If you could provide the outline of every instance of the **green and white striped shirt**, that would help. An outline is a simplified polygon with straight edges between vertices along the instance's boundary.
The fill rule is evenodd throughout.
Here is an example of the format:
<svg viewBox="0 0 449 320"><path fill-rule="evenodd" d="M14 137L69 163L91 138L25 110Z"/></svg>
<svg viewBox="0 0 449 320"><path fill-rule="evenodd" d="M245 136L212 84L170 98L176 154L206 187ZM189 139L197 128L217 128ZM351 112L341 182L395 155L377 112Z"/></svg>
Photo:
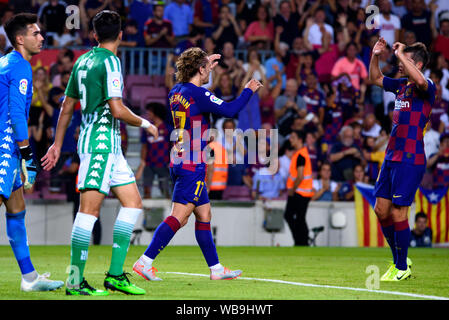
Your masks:
<svg viewBox="0 0 449 320"><path fill-rule="evenodd" d="M79 57L74 66L65 93L68 96L80 100L82 112L82 120L78 143L78 153L121 153L121 148L120 124L119 120L114 118L111 113L107 101L114 97L122 98L123 82L120 60L110 51L104 48L93 47L93 49Z"/></svg>

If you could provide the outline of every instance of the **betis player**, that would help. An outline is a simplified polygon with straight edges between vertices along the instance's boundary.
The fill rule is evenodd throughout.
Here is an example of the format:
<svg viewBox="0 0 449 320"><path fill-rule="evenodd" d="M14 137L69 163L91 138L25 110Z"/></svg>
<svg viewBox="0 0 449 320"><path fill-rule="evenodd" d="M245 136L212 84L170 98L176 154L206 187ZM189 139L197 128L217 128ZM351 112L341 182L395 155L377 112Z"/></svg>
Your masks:
<svg viewBox="0 0 449 320"><path fill-rule="evenodd" d="M424 130L429 118L434 101L436 88L433 82L425 77L422 72L429 61L429 54L424 44L418 43L408 46L397 42L392 46L399 63L399 71L402 77L398 79L384 77L379 67L379 57L384 51L386 47L386 41L381 37L374 46L370 65L369 76L372 83L396 95L395 105L393 113L393 126L387 147L383 164L375 185L376 204L374 210L380 223L384 235L391 249L393 260L385 274L381 277L381 281L400 281L411 277L411 260L407 258L408 249L410 238L410 230L408 220L408 211L425 171L426 163L423 140Z"/></svg>
<svg viewBox="0 0 449 320"><path fill-rule="evenodd" d="M186 224L191 214L195 214L195 236L210 270L210 280L232 279L242 275L240 270L232 271L220 264L211 231L211 208L205 184L206 165L202 156L208 140L204 132L210 128L209 115L211 113L230 118L234 116L245 107L252 95L262 85L256 80L250 80L238 98L231 102L226 102L216 97L209 91L200 87L209 81L210 71L218 64L219 54L208 55L199 48L195 47L187 50L181 54L176 63L178 71L176 75L177 83L169 93L170 108L173 122L178 134L178 139L172 151L170 167L170 174L174 184L171 215L166 218L158 227L148 248L133 266L133 270L147 280L162 280L155 275L156 270L153 266L153 262L156 257L168 244L178 230Z"/></svg>
<svg viewBox="0 0 449 320"><path fill-rule="evenodd" d="M78 151L80 162L78 188L81 192L80 207L73 224L71 239L71 253L70 272L66 285L66 295L107 295L108 291L95 289L89 285L83 276L87 258L92 229L99 215L103 199L111 190L120 201L121 205L114 227L113 236L112 256L109 270L104 281L105 289L115 290L128 294L144 294L145 290L132 285L123 270L123 264L126 257L133 228L142 210L142 203L133 173L123 156L121 148L119 119L130 125L144 127L149 134L157 137L157 130L154 125L132 113L122 102L122 91L123 83L120 62L116 55L122 35L120 17L117 13L105 10L97 14L93 20L94 33L99 45L83 55L76 61L66 90L57 126L54 143L42 159L42 164L45 170L53 168L58 160L65 133L71 119L75 105L80 101L82 112L82 121L78 143Z"/></svg>

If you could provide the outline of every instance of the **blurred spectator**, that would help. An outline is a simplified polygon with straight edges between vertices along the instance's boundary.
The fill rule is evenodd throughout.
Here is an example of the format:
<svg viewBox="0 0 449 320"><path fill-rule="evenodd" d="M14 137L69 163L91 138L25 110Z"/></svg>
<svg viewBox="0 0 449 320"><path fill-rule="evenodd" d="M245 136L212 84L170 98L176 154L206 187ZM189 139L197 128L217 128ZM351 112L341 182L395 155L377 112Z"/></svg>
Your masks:
<svg viewBox="0 0 449 320"><path fill-rule="evenodd" d="M62 48L58 51L57 60L50 67L49 73L50 77L50 81L54 82L53 81L54 77L59 74L65 70L69 69L71 72L71 63L74 58L74 52L70 49L66 48ZM69 68L70 65L70 70Z"/></svg>
<svg viewBox="0 0 449 320"><path fill-rule="evenodd" d="M296 70L296 78L300 87L302 86L306 86L306 77L310 74L312 74L317 75L314 66L314 60L312 52L308 51L309 52L305 52L299 57L299 61L298 66Z"/></svg>
<svg viewBox="0 0 449 320"><path fill-rule="evenodd" d="M87 16L89 20L93 18L96 14L103 10L111 10L112 8L111 4L112 0L87 0L85 6Z"/></svg>
<svg viewBox="0 0 449 320"><path fill-rule="evenodd" d="M279 164L277 159L276 163L272 165L277 169L272 173L268 167L263 167L257 170L253 178L252 197L254 199L259 199L263 201L275 199L280 197L284 189L285 191L285 182L279 170L280 169Z"/></svg>
<svg viewBox="0 0 449 320"><path fill-rule="evenodd" d="M300 86L299 90L299 94L303 99L305 101L306 105L307 112L312 114L319 118L320 123L323 123L325 112L325 108L326 104L325 97L322 91L318 89L318 81L316 75L313 73L309 73L305 78L306 85Z"/></svg>
<svg viewBox="0 0 449 320"><path fill-rule="evenodd" d="M287 78L285 74L285 68L284 59L287 58L288 46L286 43L280 43L277 45L275 45L274 56L266 60L264 66L265 66L267 81L267 85L270 85L272 87L276 86L277 81L276 78L276 70L274 66L276 65L279 70L281 71L282 75L282 89L284 90L286 86L286 82ZM278 39L279 34L277 34Z"/></svg>
<svg viewBox="0 0 449 320"><path fill-rule="evenodd" d="M381 127L376 121L376 117L373 113L370 113L366 114L363 122L363 126L362 135L366 137L370 137L377 138L380 134L382 128Z"/></svg>
<svg viewBox="0 0 449 320"><path fill-rule="evenodd" d="M8 50L7 46L7 42L6 41L7 37L5 35L1 34L0 35L0 57L1 57L7 54L7 50Z"/></svg>
<svg viewBox="0 0 449 320"><path fill-rule="evenodd" d="M209 55L216 53L217 53L216 47L216 43L214 39L211 37L206 37L204 40L203 44L203 48L205 52Z"/></svg>
<svg viewBox="0 0 449 320"><path fill-rule="evenodd" d="M434 51L439 52L443 54L446 60L449 60L449 20L445 18L445 20L440 21L440 28L439 32L434 40Z"/></svg>
<svg viewBox="0 0 449 320"><path fill-rule="evenodd" d="M336 43L332 43L333 35L325 30L323 34L322 45L316 45L306 44L317 51L320 57L317 57L315 64L315 69L320 82L330 82L332 69L337 60L341 56L351 39L348 31L346 18L343 14L337 19L341 27L336 30ZM311 25L308 21L304 35L304 40L308 39L307 35Z"/></svg>
<svg viewBox="0 0 449 320"><path fill-rule="evenodd" d="M54 45L53 41L55 37L59 34L63 34L67 16L66 11L66 3L62 1L56 0L49 0L43 4L40 8L38 13L39 21L42 26L43 31L45 31L45 39L48 45Z"/></svg>
<svg viewBox="0 0 449 320"><path fill-rule="evenodd" d="M125 23L122 40L120 43L120 46L131 47L143 47L144 45L144 41L142 37L142 34L140 34L138 28L138 24L136 20L130 19Z"/></svg>
<svg viewBox="0 0 449 320"><path fill-rule="evenodd" d="M219 141L211 141L208 145L212 152L213 161L207 163L206 180L207 190L209 194L209 199L214 200L222 200L223 192L226 188L228 177L228 167L226 150Z"/></svg>
<svg viewBox="0 0 449 320"><path fill-rule="evenodd" d="M61 47L72 46L81 45L81 39L77 33L73 30L69 30L66 26L65 24L64 24L62 33L58 33L53 36L53 46L57 47Z"/></svg>
<svg viewBox="0 0 449 320"><path fill-rule="evenodd" d="M144 37L146 45L153 48L170 48L174 46L175 42L173 31L172 23L168 20L164 19L164 6L158 4L153 6L153 17L148 20L145 24L144 29Z"/></svg>
<svg viewBox="0 0 449 320"><path fill-rule="evenodd" d="M247 152L245 156L245 162L246 166L245 171L243 177L243 181L245 185L250 189L248 190L253 190L254 186L254 177L259 170L266 167L266 163L267 159L266 156L269 152L270 147L268 141L264 141L260 139L257 139L257 144L255 145L248 144Z"/></svg>
<svg viewBox="0 0 449 320"><path fill-rule="evenodd" d="M241 79L240 77L243 77L244 70L243 69L243 62L236 58L233 44L230 42L225 42L223 46L222 53L222 62L227 66L226 72L229 73L234 84L240 85Z"/></svg>
<svg viewBox="0 0 449 320"><path fill-rule="evenodd" d="M281 92L282 84L282 76L281 72L277 69L277 85L271 89L267 86L263 86L258 90L258 94L260 98L260 102L261 124L270 124L273 128L275 125L275 101L279 96ZM262 80L262 83L266 83L266 81Z"/></svg>
<svg viewBox="0 0 449 320"><path fill-rule="evenodd" d="M410 9L408 13L402 17L401 21L402 27L404 31L412 31L415 33L417 41L424 43L428 48L432 41L431 17L432 15L430 11L426 9L426 5L424 0L410 0Z"/></svg>
<svg viewBox="0 0 449 320"><path fill-rule="evenodd" d="M221 51L225 43L229 42L233 44L234 48L237 46L239 37L242 37L242 32L235 18L230 11L230 8L226 5L220 6L219 17L219 24L215 28L212 34L212 38L216 41L218 51Z"/></svg>
<svg viewBox="0 0 449 320"><path fill-rule="evenodd" d="M313 179L313 188L314 194L312 197L311 201L338 201L338 193L341 185L336 182L331 180L331 166L327 161L321 165L319 172L319 179Z"/></svg>
<svg viewBox="0 0 449 320"><path fill-rule="evenodd" d="M345 181L353 179L353 173L352 171L354 166L361 163L362 159L361 151L358 146L354 143L354 130L349 126L344 126L340 131L340 141L336 142L332 147L330 154L330 161L332 165L332 179L338 182Z"/></svg>
<svg viewBox="0 0 449 320"><path fill-rule="evenodd" d="M342 184L338 193L339 200L346 201L354 201L354 194L355 188L356 183L368 183L368 178L365 174L364 169L362 165L356 165L353 170L353 180L345 182Z"/></svg>
<svg viewBox="0 0 449 320"><path fill-rule="evenodd" d="M424 212L420 212L415 215L415 226L411 232L410 239L410 247L432 247L432 231L428 226L428 220L427 216Z"/></svg>
<svg viewBox="0 0 449 320"><path fill-rule="evenodd" d="M253 47L250 47L247 51L247 62L242 65L243 70L246 72L253 72L252 78L257 79L255 80L261 81L262 84L266 83L266 70L264 66L261 62L260 56L257 49Z"/></svg>
<svg viewBox="0 0 449 320"><path fill-rule="evenodd" d="M51 125L51 124L48 112L45 112L48 104L49 94L51 92L52 86L49 81L47 71L42 66L34 71L33 84L33 95L29 115L29 122L31 126L36 126L39 130L42 123L42 133L39 139L35 138L36 158L39 159L45 155L48 145L47 130Z"/></svg>
<svg viewBox="0 0 449 320"><path fill-rule="evenodd" d="M280 135L285 136L289 134L291 130L290 128L296 115L299 115L300 110L304 110L303 113L306 113L306 104L303 98L298 95L298 82L294 79L289 79L286 83L286 87L284 93L276 98L275 103L275 117L278 129Z"/></svg>
<svg viewBox="0 0 449 320"><path fill-rule="evenodd" d="M274 26L269 14L267 7L262 5L257 8L257 20L250 23L244 34L245 40L251 44L259 49L263 49L267 50L271 49L274 38Z"/></svg>
<svg viewBox="0 0 449 320"><path fill-rule="evenodd" d="M10 42L7 36L6 32L4 28L5 23L14 15L14 11L8 8L2 10L0 31L0 34L4 35L6 39L6 48L12 47Z"/></svg>
<svg viewBox="0 0 449 320"><path fill-rule="evenodd" d="M290 49L288 60L288 64L286 67L286 75L287 79L293 78L296 77L296 73L301 63L302 58L302 54L308 51L308 49L305 45L303 38L299 37L296 37L293 41L291 51Z"/></svg>
<svg viewBox="0 0 449 320"><path fill-rule="evenodd" d="M145 23L149 20L147 19L153 15L152 10L152 0L128 0L129 6L129 18L137 22L138 34L143 38L143 37ZM178 20L181 20L185 17L182 15L178 16ZM143 44L143 39L138 41Z"/></svg>
<svg viewBox="0 0 449 320"><path fill-rule="evenodd" d="M228 177L227 186L243 186L243 177L245 169L244 159L246 152L242 139L235 135L236 125L234 119L225 119L222 124L223 135L221 140L224 147L225 147L228 158Z"/></svg>
<svg viewBox="0 0 449 320"><path fill-rule="evenodd" d="M431 169L433 177L433 188L445 187L449 186L449 135L446 134L441 135L439 149L437 153L431 154L427 162L427 168Z"/></svg>
<svg viewBox="0 0 449 320"><path fill-rule="evenodd" d="M352 84L355 89L360 91L359 101L363 103L365 99L366 86L365 82L368 76L367 70L364 64L361 60L356 57L357 53L357 47L355 43L349 43L346 47L346 52L345 57L340 58L336 63L333 68L331 73L334 79L342 75L347 74L351 80Z"/></svg>
<svg viewBox="0 0 449 320"><path fill-rule="evenodd" d="M237 17L245 21L248 26L249 24L257 19L257 12L258 8L262 5L262 2L266 2L267 1L259 0L236 0L237 8Z"/></svg>
<svg viewBox="0 0 449 320"><path fill-rule="evenodd" d="M326 18L326 14L324 8L320 7L315 11L313 20L309 20L308 23L310 26L308 33L308 38L307 36L308 43L313 46L323 46L323 40L325 33L329 34L330 43L333 44L334 35L334 31L333 27L325 22Z"/></svg>
<svg viewBox="0 0 449 320"><path fill-rule="evenodd" d="M173 32L175 36L178 40L189 35L190 27L193 23L193 11L189 5L185 3L185 0L172 0L166 7L164 13L164 19L171 21L173 28Z"/></svg>
<svg viewBox="0 0 449 320"><path fill-rule="evenodd" d="M384 38L387 43L391 46L400 39L401 21L399 17L395 15L391 12L392 5L390 0L379 0L378 5L381 13L378 17L378 26L376 26L380 31L380 36Z"/></svg>
<svg viewBox="0 0 449 320"><path fill-rule="evenodd" d="M64 72L71 72L73 67L74 56L73 52L69 49L66 54L63 55L57 65L57 72L51 80L54 87L60 86L61 85L61 81L62 75Z"/></svg>
<svg viewBox="0 0 449 320"><path fill-rule="evenodd" d="M194 14L193 23L196 27L204 29L206 36L211 36L214 28L219 22L219 16L220 0L196 0L194 4Z"/></svg>
<svg viewBox="0 0 449 320"><path fill-rule="evenodd" d="M311 132L307 132L305 142L309 155L312 167L312 173L314 178L316 178L318 173L318 169L321 165L321 153L319 149L317 147L317 139L315 135Z"/></svg>
<svg viewBox="0 0 449 320"><path fill-rule="evenodd" d="M282 0L279 4L279 9L276 15L273 20L275 28L279 26L283 29L280 36L280 41L286 43L292 47L294 39L298 36L299 30L299 25L300 17L298 13L293 11L293 9L291 5L291 1L287 0Z"/></svg>
<svg viewBox="0 0 449 320"><path fill-rule="evenodd" d="M169 162L170 149L169 134L164 122L165 116L165 106L159 103L149 103L146 107L147 115L148 119L158 128L159 136L156 140L153 136L149 136L143 129L141 135L141 161L136 173L136 180L143 178L144 194L144 198L151 198L153 182L156 176L157 176L159 186L161 193L165 198L169 198L169 171L167 166Z"/></svg>
<svg viewBox="0 0 449 320"><path fill-rule="evenodd" d="M412 31L405 31L404 34L403 38L404 42L408 47L416 42L417 42L416 36L414 32Z"/></svg>
<svg viewBox="0 0 449 320"><path fill-rule="evenodd" d="M444 134L444 132L440 133L434 129L432 123L433 123L433 119L431 118L425 134L423 138L425 155L426 155L426 159L428 160L430 156L438 152L439 148L440 140L440 136Z"/></svg>

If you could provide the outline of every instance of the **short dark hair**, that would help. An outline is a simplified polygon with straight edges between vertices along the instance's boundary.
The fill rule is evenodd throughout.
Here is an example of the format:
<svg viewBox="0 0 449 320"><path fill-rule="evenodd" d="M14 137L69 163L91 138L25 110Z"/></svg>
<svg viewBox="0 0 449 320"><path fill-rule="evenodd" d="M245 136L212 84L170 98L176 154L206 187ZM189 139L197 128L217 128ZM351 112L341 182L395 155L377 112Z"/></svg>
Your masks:
<svg viewBox="0 0 449 320"><path fill-rule="evenodd" d="M418 212L415 216L415 222L417 222L419 218L423 218L427 220L427 215L423 212Z"/></svg>
<svg viewBox="0 0 449 320"><path fill-rule="evenodd" d="M439 80L440 82L443 77L443 73L442 70L438 69L435 69L431 70L430 74L434 74Z"/></svg>
<svg viewBox="0 0 449 320"><path fill-rule="evenodd" d="M419 42L417 42L412 45L407 47L404 49L404 53L411 52L413 61L417 62L421 62L423 63L422 70L424 70L427 65L428 64L430 59L429 57L429 53L426 47L423 43Z"/></svg>
<svg viewBox="0 0 449 320"><path fill-rule="evenodd" d="M121 30L121 19L119 14L113 11L108 10L104 10L96 14L96 15L93 19L93 27L94 31L97 36L100 43L107 42L115 41L118 37Z"/></svg>
<svg viewBox="0 0 449 320"><path fill-rule="evenodd" d="M5 23L5 29L7 36L13 47L16 47L17 43L16 42L16 37L19 35L26 35L28 25L37 23L38 19L37 15L29 13L20 13L15 15Z"/></svg>
<svg viewBox="0 0 449 320"><path fill-rule="evenodd" d="M301 139L303 143L305 142L306 134L303 130L293 130L292 133L295 133L299 139Z"/></svg>
<svg viewBox="0 0 449 320"><path fill-rule="evenodd" d="M159 117L160 119L164 120L166 116L165 107L166 106L159 102L149 102L145 107L147 111L149 111L153 112L155 116Z"/></svg>

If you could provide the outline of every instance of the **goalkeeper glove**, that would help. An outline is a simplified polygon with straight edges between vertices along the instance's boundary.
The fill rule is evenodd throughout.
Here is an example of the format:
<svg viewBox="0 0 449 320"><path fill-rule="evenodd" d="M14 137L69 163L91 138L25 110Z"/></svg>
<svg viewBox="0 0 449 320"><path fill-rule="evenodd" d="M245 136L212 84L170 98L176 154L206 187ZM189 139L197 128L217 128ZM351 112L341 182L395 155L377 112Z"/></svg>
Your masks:
<svg viewBox="0 0 449 320"><path fill-rule="evenodd" d="M23 172L25 178L24 185L24 189L30 189L33 185L35 181L38 172L38 168L36 163L33 158L33 153L31 148L29 144L28 146L22 147L20 148L21 158L22 156L21 164L22 174Z"/></svg>

